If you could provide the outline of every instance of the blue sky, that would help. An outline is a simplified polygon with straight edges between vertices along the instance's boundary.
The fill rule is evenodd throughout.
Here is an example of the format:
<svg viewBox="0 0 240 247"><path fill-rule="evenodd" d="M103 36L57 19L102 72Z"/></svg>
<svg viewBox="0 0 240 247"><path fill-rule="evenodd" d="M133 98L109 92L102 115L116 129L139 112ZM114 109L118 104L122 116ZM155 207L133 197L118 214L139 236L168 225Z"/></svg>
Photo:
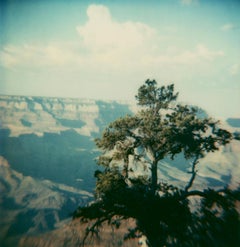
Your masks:
<svg viewBox="0 0 240 247"><path fill-rule="evenodd" d="M224 0L180 0L136 1L117 0L107 1L55 0L42 1L6 0L0 3L0 94L51 96L103 99L133 100L139 86L148 78L157 80L159 85L173 83L180 94L180 100L189 103L195 104L205 109L214 117L240 117L240 38L240 1Z"/></svg>

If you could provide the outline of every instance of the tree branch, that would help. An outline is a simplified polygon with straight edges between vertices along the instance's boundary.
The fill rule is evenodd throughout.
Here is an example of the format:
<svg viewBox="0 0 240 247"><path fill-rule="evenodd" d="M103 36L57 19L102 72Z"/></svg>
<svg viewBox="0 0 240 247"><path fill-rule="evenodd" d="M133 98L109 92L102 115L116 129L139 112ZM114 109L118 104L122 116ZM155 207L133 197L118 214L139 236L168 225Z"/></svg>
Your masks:
<svg viewBox="0 0 240 247"><path fill-rule="evenodd" d="M111 219L115 214L114 213L107 215L107 216L96 220L94 224L92 225L90 226L92 227L87 227L86 232L85 230L85 235L80 246L83 246L84 247L86 239L88 238L90 231L93 235L94 233L98 234L98 230L96 230L96 227L101 226L103 222L104 223L106 221L110 221Z"/></svg>
<svg viewBox="0 0 240 247"><path fill-rule="evenodd" d="M189 192L188 191L192 186L194 181L197 174L196 165L200 162L198 161L199 157L198 155L197 155L192 163L192 169L190 173L192 174L192 175L188 183L185 188L185 192Z"/></svg>
<svg viewBox="0 0 240 247"><path fill-rule="evenodd" d="M193 190L195 191L189 191L191 192L185 191L186 192L183 196L185 197L183 198L186 198L190 196L195 196L206 197L207 195L207 193L203 191Z"/></svg>

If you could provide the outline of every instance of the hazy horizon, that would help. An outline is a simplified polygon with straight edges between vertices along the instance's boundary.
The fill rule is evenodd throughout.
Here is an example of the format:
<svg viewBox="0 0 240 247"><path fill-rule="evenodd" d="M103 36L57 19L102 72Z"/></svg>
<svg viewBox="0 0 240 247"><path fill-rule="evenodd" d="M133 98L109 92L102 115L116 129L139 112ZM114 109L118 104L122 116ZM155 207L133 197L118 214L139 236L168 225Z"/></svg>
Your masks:
<svg viewBox="0 0 240 247"><path fill-rule="evenodd" d="M134 1L97 1L53 0L49 1L43 0L38 2L14 0L0 2L1 13L0 56L0 94L9 95L75 98L107 100L133 101L138 89L146 79L156 79L159 86L174 83L176 89L179 93L179 101L196 105L204 109L212 116L217 118L240 117L239 105L240 105L240 1L235 0L211 1L204 0Z"/></svg>

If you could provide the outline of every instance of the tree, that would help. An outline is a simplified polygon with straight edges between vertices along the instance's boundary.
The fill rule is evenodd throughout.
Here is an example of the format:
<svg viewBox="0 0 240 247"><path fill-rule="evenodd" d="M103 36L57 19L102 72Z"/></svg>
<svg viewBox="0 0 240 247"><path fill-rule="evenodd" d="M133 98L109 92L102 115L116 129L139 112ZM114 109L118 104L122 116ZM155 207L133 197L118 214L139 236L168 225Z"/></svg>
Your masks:
<svg viewBox="0 0 240 247"><path fill-rule="evenodd" d="M186 105L177 104L178 93L174 93L174 85L158 87L155 80L147 80L139 89L136 98L141 110L134 115L128 115L113 122L103 131L101 138L96 139L96 144L102 152L97 161L103 169L95 172L96 181L96 201L75 211L74 217L80 217L82 221L94 222L86 231L86 238L91 231L97 233L100 226L105 222L119 227L122 220L133 218L136 222L136 227L128 230L126 238L133 238L145 235L149 246L153 247L166 246L237 246L239 242L239 220L235 204L239 197L239 190L231 191L228 187L217 191L208 188L204 190L192 190L193 185L197 172L197 166L199 162L207 153L217 151L221 145L231 142L232 136L228 131L219 128L217 121L207 117L199 117L198 108ZM169 156L173 161L178 154L183 154L186 161L191 162L190 179L182 188L159 181L158 172L163 160ZM198 206L192 207L192 198L197 198ZM230 232L228 227L230 223L235 226L235 232Z"/></svg>

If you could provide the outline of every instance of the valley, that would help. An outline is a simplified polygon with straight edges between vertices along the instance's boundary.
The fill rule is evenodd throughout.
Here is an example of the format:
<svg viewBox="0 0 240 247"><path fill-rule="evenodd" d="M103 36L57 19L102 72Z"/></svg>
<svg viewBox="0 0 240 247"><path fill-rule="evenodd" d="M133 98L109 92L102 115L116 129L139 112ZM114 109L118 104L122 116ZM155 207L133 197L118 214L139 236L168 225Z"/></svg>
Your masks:
<svg viewBox="0 0 240 247"><path fill-rule="evenodd" d="M55 233L61 235L71 224L71 213L79 206L93 200L95 183L94 172L98 168L95 161L99 153L95 146L94 139L99 136L104 128L115 119L132 113L137 107L123 102L79 99L15 96L2 96L0 98L0 225L0 242L2 247L17 246L20 240L20 246L31 246L33 241L40 240L40 236L53 236ZM195 182L195 186L214 187L224 186L228 184L235 188L239 183L240 171L240 142L234 139L232 143L223 148L218 152L210 154L204 158L198 168L199 172ZM189 178L188 170L190 165L180 155L173 161L166 159L161 165L159 171L159 178L163 181L170 181L178 186L183 185ZM221 124L233 132L240 131L235 119ZM75 246L69 244L65 246Z"/></svg>

